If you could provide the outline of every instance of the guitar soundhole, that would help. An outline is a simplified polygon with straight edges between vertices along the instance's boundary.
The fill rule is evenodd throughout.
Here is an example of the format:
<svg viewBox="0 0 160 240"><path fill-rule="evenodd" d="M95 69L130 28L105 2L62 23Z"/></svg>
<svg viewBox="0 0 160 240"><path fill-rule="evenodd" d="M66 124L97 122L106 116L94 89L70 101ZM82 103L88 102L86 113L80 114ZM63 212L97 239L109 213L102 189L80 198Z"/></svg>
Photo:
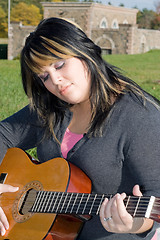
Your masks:
<svg viewBox="0 0 160 240"><path fill-rule="evenodd" d="M36 196L37 191L39 191L43 190L43 188L42 184L38 181L32 181L25 185L21 191L20 190L15 201L13 205L12 211L12 215L15 221L18 222L24 222L31 218L34 213L29 212L29 211L34 203Z"/></svg>

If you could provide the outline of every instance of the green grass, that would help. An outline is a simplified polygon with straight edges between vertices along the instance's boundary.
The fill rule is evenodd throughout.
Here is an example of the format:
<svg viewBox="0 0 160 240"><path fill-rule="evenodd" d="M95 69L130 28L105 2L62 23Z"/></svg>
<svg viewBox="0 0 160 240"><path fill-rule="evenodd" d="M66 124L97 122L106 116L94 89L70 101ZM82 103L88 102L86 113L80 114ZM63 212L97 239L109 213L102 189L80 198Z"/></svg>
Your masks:
<svg viewBox="0 0 160 240"><path fill-rule="evenodd" d="M132 79L136 82L143 88L150 93L159 99L160 99L160 50L153 50L147 53L135 55L108 55L104 56L105 60L114 65L122 69L126 75ZM6 60L0 60L0 107L1 105L0 112L0 120L4 119L20 109L28 103L27 98L23 91L21 80L19 60L10 61Z"/></svg>
<svg viewBox="0 0 160 240"><path fill-rule="evenodd" d="M114 65L124 70L124 74L126 75L136 82L144 89L160 100L160 50L153 50L143 54L131 55L108 55L104 57L105 60Z"/></svg>
<svg viewBox="0 0 160 240"><path fill-rule="evenodd" d="M18 60L12 61L4 60L0 60L0 109L0 120L1 120L9 116L20 109L28 103L27 97L26 96L23 91L21 80L20 71L19 61Z"/></svg>
<svg viewBox="0 0 160 240"><path fill-rule="evenodd" d="M108 62L122 69L126 75L132 79L136 82L143 88L154 96L160 100L160 50L155 50L144 54L134 55L108 55L104 57ZM28 100L23 90L21 80L19 60L10 61L6 60L0 60L0 116L0 120L1 120L9 116L28 104ZM32 149L28 151L32 156L36 157L36 149Z"/></svg>

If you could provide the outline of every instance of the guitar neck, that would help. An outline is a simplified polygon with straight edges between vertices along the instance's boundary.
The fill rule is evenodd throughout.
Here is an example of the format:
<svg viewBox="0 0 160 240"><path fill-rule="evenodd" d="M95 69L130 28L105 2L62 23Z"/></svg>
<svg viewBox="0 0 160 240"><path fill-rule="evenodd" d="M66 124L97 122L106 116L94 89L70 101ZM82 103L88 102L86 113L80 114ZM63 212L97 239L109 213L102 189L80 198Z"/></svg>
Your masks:
<svg viewBox="0 0 160 240"><path fill-rule="evenodd" d="M45 213L66 214L89 215L98 215L100 210L101 205L105 198L109 198L113 195L107 195L78 193L58 192L42 191L36 192L36 198L30 212L37 213ZM124 203L128 212L134 217L139 217L154 218L154 212L155 208L159 207L160 203L160 200L152 196L150 197L143 197L129 196L124 199Z"/></svg>

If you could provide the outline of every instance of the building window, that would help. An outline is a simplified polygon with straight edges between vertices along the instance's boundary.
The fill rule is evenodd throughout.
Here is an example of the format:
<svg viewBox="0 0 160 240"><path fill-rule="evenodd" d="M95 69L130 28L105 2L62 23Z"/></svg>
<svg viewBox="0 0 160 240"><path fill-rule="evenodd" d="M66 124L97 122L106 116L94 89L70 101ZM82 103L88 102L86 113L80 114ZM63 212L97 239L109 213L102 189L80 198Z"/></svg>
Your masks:
<svg viewBox="0 0 160 240"><path fill-rule="evenodd" d="M125 19L123 22L123 24L128 24L128 21Z"/></svg>
<svg viewBox="0 0 160 240"><path fill-rule="evenodd" d="M100 28L104 28L102 29L108 28L108 24L106 18L103 18L100 23Z"/></svg>
<svg viewBox="0 0 160 240"><path fill-rule="evenodd" d="M147 51L146 48L146 41L147 43L145 35L142 35L141 38L140 53L145 53Z"/></svg>
<svg viewBox="0 0 160 240"><path fill-rule="evenodd" d="M111 55L112 53L112 49L108 49L102 48L102 55Z"/></svg>
<svg viewBox="0 0 160 240"><path fill-rule="evenodd" d="M117 19L114 19L112 23L112 29L118 29L119 27Z"/></svg>

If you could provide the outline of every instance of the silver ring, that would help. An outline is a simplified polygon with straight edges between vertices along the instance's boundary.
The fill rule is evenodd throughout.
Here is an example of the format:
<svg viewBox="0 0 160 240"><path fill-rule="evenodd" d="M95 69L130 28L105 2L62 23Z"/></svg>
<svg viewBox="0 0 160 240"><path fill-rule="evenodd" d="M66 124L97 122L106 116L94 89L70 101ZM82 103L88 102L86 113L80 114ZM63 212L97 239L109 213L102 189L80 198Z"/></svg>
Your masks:
<svg viewBox="0 0 160 240"><path fill-rule="evenodd" d="M104 218L104 221L108 221L112 219L112 216L111 216L107 218Z"/></svg>

